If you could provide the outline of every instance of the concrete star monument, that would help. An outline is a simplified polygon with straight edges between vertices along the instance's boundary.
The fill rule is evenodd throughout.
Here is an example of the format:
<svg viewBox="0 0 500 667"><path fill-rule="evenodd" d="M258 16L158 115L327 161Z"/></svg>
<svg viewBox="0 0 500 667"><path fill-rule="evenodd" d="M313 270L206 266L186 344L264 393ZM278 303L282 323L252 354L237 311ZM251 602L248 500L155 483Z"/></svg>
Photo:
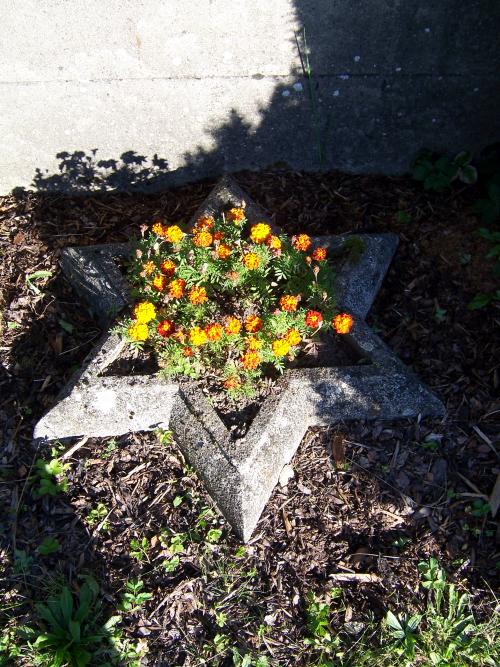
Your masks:
<svg viewBox="0 0 500 667"><path fill-rule="evenodd" d="M36 425L33 438L46 440L78 436L105 437L160 428L171 430L178 446L202 479L221 512L243 541L249 540L284 466L290 462L307 430L314 426L325 426L340 421L363 419L394 419L444 415L444 406L390 350L364 321L375 298L398 245L398 237L393 234L359 235L364 245L360 257L349 256L340 266L336 282L338 307L353 315L354 327L343 339L366 363L362 365L295 368L284 371L280 392L264 400L244 437L236 438L225 425L206 396L196 384L170 382L153 375L112 376L104 374L124 350L126 343L116 334L106 333L85 360L81 369L71 378L55 405ZM107 329L130 300L117 260L128 256L133 248L130 243L64 249L61 260L62 269L75 290L89 305L100 324ZM216 214L230 206L244 206L249 222L270 221L261 209L230 178L223 178L194 216L193 221L202 215ZM317 236L313 242L333 250L342 247L348 236Z"/></svg>

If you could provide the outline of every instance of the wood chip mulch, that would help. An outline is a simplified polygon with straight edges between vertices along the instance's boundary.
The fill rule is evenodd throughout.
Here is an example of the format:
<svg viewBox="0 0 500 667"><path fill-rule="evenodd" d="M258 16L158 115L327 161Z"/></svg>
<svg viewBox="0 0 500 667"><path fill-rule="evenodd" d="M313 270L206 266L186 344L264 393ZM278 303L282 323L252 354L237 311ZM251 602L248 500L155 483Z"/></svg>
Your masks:
<svg viewBox="0 0 500 667"><path fill-rule="evenodd" d="M148 650L143 664L190 666L206 655L213 664L233 664L229 658L213 659L216 634L228 635L231 646L267 656L276 665L307 665L305 609L309 590L320 596L338 586L344 593L334 613L340 633L357 638L370 612L380 619L388 609L406 609L424 599L415 565L432 555L438 558L452 579L470 591L478 619L489 614L500 563L500 529L486 507L500 469L499 333L500 315L498 304L474 312L466 308L474 294L495 289L485 242L476 234L478 223L472 207L478 195L474 188L455 187L445 194L427 193L409 178L398 178L270 171L235 175L239 183L289 233L397 232L401 244L368 321L386 342L439 396L449 411L445 419L347 423L309 432L292 462L291 478L276 488L252 540L244 551L213 507L200 482L172 444L161 444L155 434L136 434L116 439L83 441L67 459L68 492L53 496L34 497L34 461L41 456L31 445L32 428L100 335L99 329L64 280L57 263L61 247L127 240L160 213L173 222L185 222L208 194L214 182L206 181L151 195L104 194L80 199L37 193L0 199L0 298L2 337L0 352L0 502L5 510L0 529L4 610L0 612L0 623L29 621L34 603L47 595L40 582L71 581L75 586L81 573L92 573L100 583L111 613L117 607L126 580L139 577L153 596L142 608L124 617L125 636L143 641ZM168 571L163 562L172 560L171 539L181 533L184 546L177 568ZM58 537L61 552L41 557L35 549L46 536ZM141 561L130 555L131 539L149 540ZM105 522L90 524L88 515L101 502L106 510ZM15 549L33 560L23 569L13 567ZM399 223L398 210L407 212L412 221ZM219 539L209 530L223 530Z"/></svg>

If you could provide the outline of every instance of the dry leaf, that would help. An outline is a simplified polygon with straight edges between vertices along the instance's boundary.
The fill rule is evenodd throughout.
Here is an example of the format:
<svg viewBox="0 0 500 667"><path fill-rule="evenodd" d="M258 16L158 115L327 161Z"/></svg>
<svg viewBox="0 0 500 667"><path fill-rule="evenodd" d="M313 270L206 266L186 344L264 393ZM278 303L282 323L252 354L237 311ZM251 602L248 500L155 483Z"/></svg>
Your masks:
<svg viewBox="0 0 500 667"><path fill-rule="evenodd" d="M332 454L336 464L338 466L342 465L345 461L345 442L343 434L335 434L332 439Z"/></svg>

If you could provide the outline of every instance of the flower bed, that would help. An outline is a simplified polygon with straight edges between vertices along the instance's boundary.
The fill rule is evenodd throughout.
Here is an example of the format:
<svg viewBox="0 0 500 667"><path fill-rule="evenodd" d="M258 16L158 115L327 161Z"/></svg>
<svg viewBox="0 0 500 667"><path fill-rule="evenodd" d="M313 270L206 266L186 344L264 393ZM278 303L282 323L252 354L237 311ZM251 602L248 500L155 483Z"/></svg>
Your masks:
<svg viewBox="0 0 500 667"><path fill-rule="evenodd" d="M134 303L131 316L122 321L118 329L133 346L141 347L147 344L154 350L163 373L175 378L206 379L235 397L255 395L260 382L281 372L302 352L313 349L320 333L329 330L338 334L348 333L352 325L352 316L335 310L334 289L335 274L325 247L314 247L308 234L300 234L291 238L284 234L274 234L269 224L261 221L249 226L243 208L232 208L215 217L206 215L198 219L191 230L185 232L178 226L156 221L149 230L145 227L128 272Z"/></svg>

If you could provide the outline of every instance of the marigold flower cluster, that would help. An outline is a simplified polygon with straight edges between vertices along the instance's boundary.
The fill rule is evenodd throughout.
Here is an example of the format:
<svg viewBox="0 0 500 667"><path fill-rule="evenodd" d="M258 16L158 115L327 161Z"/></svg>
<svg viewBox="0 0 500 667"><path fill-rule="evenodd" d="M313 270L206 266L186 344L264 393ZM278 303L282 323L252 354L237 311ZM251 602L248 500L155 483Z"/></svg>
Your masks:
<svg viewBox="0 0 500 667"><path fill-rule="evenodd" d="M205 373L219 377L221 387L233 394L248 388L273 369L282 372L288 360L294 359L306 343L320 332L348 333L354 324L350 314L336 312L332 292L332 269L329 262L327 248L314 246L313 239L304 233L291 237L275 233L267 221L248 222L244 207L233 207L217 216L205 215L197 219L189 231L157 219L139 242L136 255L129 272L134 292L139 296L130 318L124 322L123 333L135 344L150 344L162 361L161 365L169 375L199 378Z"/></svg>

